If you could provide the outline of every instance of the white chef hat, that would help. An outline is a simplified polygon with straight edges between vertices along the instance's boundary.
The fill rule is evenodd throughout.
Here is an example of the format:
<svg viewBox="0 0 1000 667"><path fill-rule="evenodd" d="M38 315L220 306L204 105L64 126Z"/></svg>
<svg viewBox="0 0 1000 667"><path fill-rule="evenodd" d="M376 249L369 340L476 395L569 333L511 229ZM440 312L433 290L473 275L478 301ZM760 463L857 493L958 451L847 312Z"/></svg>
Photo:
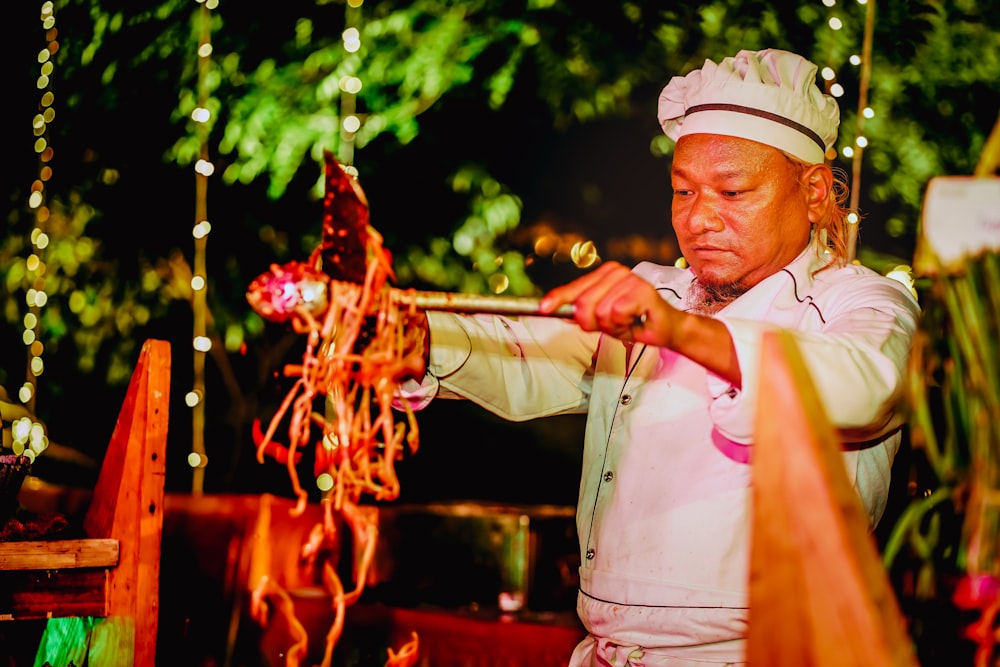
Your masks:
<svg viewBox="0 0 1000 667"><path fill-rule="evenodd" d="M674 76L659 95L658 119L666 135L675 141L688 134L707 133L740 137L773 146L811 164L823 162L826 150L836 141L840 119L838 105L832 97L821 92L816 83L817 66L799 55L777 49L767 49L759 51L742 50L734 57L727 57L717 64L708 59L702 68L681 76Z"/></svg>

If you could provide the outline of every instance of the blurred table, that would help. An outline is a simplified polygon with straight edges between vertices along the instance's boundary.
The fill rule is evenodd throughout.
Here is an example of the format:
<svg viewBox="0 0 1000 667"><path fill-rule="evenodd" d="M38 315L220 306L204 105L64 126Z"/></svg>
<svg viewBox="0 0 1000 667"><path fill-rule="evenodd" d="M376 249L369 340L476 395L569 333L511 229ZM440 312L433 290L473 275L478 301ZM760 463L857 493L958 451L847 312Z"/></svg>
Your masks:
<svg viewBox="0 0 1000 667"><path fill-rule="evenodd" d="M481 612L428 609L407 609L360 603L349 608L345 621L344 632L335 652L333 666L338 667L353 665L384 665L389 647L397 654L416 632L418 640L418 666L453 667L565 667L575 647L586 635L575 614L564 612L534 615L505 615L492 612ZM312 636L321 638L327 629L322 615L306 615L317 621L317 628L307 628ZM262 645L267 653L268 641L266 634ZM311 646L311 653L322 648Z"/></svg>

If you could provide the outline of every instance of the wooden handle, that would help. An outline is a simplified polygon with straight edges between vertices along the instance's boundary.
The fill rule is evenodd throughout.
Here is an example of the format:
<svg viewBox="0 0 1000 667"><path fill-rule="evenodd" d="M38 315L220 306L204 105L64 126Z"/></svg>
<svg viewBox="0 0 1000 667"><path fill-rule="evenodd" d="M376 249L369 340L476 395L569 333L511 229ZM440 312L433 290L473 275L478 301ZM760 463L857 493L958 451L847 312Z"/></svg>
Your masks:
<svg viewBox="0 0 1000 667"><path fill-rule="evenodd" d="M572 304L567 304L550 313L539 312L540 299L533 297L522 297L498 295L488 295L426 291L410 291L400 290L399 297L400 302L413 302L419 308L426 310L467 313L522 315L533 315L572 318L574 309Z"/></svg>

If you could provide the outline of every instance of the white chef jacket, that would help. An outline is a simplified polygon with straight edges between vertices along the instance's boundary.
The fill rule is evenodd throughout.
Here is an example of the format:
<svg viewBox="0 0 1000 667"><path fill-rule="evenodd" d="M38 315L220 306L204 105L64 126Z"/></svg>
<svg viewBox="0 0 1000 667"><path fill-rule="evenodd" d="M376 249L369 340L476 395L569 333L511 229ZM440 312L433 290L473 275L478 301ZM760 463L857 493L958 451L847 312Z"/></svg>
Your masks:
<svg viewBox="0 0 1000 667"><path fill-rule="evenodd" d="M901 415L894 413L919 312L915 299L904 285L858 265L812 273L822 265L823 251L811 245L791 264L767 278L716 314L732 335L743 378L740 389L669 349L638 345L628 354L625 344L609 336L583 331L572 322L555 318L474 316L428 312L432 341L427 378L406 394L417 410L435 396L469 399L508 420L525 420L559 413L588 413L577 517L582 562L577 610L591 637L578 650L571 665L591 665L595 651L612 664L652 665L713 663L738 663L744 659L749 567L749 447L752 443L762 331L780 328L792 330L830 421L847 444L843 459L873 526L885 510L892 461L900 442ZM689 270L643 262L633 270L653 284L667 301L681 309L694 274Z"/></svg>

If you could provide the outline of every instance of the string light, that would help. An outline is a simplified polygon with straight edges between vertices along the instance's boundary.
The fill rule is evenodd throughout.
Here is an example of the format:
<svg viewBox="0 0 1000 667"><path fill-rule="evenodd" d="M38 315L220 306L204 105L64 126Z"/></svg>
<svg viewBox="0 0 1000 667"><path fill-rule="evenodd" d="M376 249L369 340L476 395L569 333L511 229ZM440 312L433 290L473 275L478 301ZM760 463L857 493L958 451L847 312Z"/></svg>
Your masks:
<svg viewBox="0 0 1000 667"><path fill-rule="evenodd" d="M194 165L196 186L195 221L192 231L194 242L194 258L190 285L192 290L193 328L192 348L194 372L192 389L185 394L185 404L192 409L192 449L187 460L192 470L192 494L201 495L204 485L204 470L208 462L205 444L205 359L212 347L211 339L207 334L207 267L206 256L207 240L212 228L207 215L207 199L208 179L216 172L209 156L208 143L212 117L209 105L209 78L213 49L211 41L211 11L218 7L218 0L195 0L200 4L198 45L196 54L198 65L197 89L198 103L191 115L200 144L199 158Z"/></svg>
<svg viewBox="0 0 1000 667"><path fill-rule="evenodd" d="M356 114L357 96L363 85L361 79L353 75L344 75L338 82L341 93L341 121L340 128L341 140L338 152L338 160L347 173L357 176L358 172L354 164L355 138L362 125L362 119ZM343 49L348 54L355 54L361 50L360 18L363 0L347 0L345 11L345 28L342 34Z"/></svg>
<svg viewBox="0 0 1000 667"><path fill-rule="evenodd" d="M362 125L362 119L356 114L357 96L363 86L361 79L353 75L345 75L339 80L338 85L341 91L340 128L340 142L338 148L338 160L347 174L357 177L358 172L354 164L355 138ZM342 33L342 40L344 51L349 54L357 53L361 49L360 17L363 0L347 0L345 11L345 29ZM327 473L321 473L315 480L316 488L326 496L333 488L333 478ZM324 444L329 445L329 435L324 437Z"/></svg>
<svg viewBox="0 0 1000 667"><path fill-rule="evenodd" d="M856 118L855 145L857 149L852 156L852 180L850 210L856 213L859 209L862 156L868 143L863 133L864 119L873 117L874 112L868 105L868 92L871 73L875 1L857 0L858 4L865 6L865 22L862 49L859 65L860 71L858 104ZM848 238L849 257L853 262L856 252L856 241L858 233L858 224L850 224Z"/></svg>
<svg viewBox="0 0 1000 667"><path fill-rule="evenodd" d="M45 347L40 335L42 322L41 310L47 304L45 251L50 240L45 228L52 213L47 205L46 188L52 177L53 150L49 140L49 126L55 119L55 97L51 89L55 65L54 56L59 48L53 2L43 2L40 12L40 21L45 32L46 46L38 52L39 75L35 86L41 93L37 112L33 119L34 148L39 160L38 176L31 185L27 205L33 214L34 226L30 236L32 251L25 261L25 300L27 312L23 319L22 341L27 350L26 379L17 392L17 398L34 415L36 408L38 379L45 370L43 355ZM49 445L43 426L26 417L11 422L13 454L26 456L32 461Z"/></svg>
<svg viewBox="0 0 1000 667"><path fill-rule="evenodd" d="M46 37L46 45L37 55L40 70L36 85L41 94L38 113L34 117L32 125L35 138L34 147L39 159L39 176L32 184L27 206L34 212L35 225L30 236L33 249L26 262L29 287L26 291L25 298L29 313L24 319L25 328L22 339L28 350L27 378L18 392L19 399L34 413L38 378L44 371L43 353L44 347L39 335L41 320L40 311L47 301L45 286L46 265L43 258L49 239L45 227L51 213L46 203L46 185L52 175L51 163L54 153L49 141L48 127L55 117L54 103L55 99L51 86L54 64L53 56L58 50L57 31L55 25L54 4L46 1L41 7L40 18Z"/></svg>
<svg viewBox="0 0 1000 667"><path fill-rule="evenodd" d="M864 120L874 118L875 112L868 104L868 93L871 72L875 6L873 0L856 0L858 4L865 8L864 31L861 54L852 54L848 60L851 65L860 68L858 105L857 109L854 142L841 148L841 155L852 161L851 199L849 204L847 249L849 261L855 262L858 231L862 157L864 150L868 145L868 140L863 131ZM838 98L844 95L844 87L836 81L836 72L831 67L824 67L821 73L830 94ZM834 15L828 18L827 25L831 30L838 31L844 28L844 21L838 16ZM822 0L825 7L832 9L836 7L836 0ZM836 151L831 149L828 159L836 158Z"/></svg>

